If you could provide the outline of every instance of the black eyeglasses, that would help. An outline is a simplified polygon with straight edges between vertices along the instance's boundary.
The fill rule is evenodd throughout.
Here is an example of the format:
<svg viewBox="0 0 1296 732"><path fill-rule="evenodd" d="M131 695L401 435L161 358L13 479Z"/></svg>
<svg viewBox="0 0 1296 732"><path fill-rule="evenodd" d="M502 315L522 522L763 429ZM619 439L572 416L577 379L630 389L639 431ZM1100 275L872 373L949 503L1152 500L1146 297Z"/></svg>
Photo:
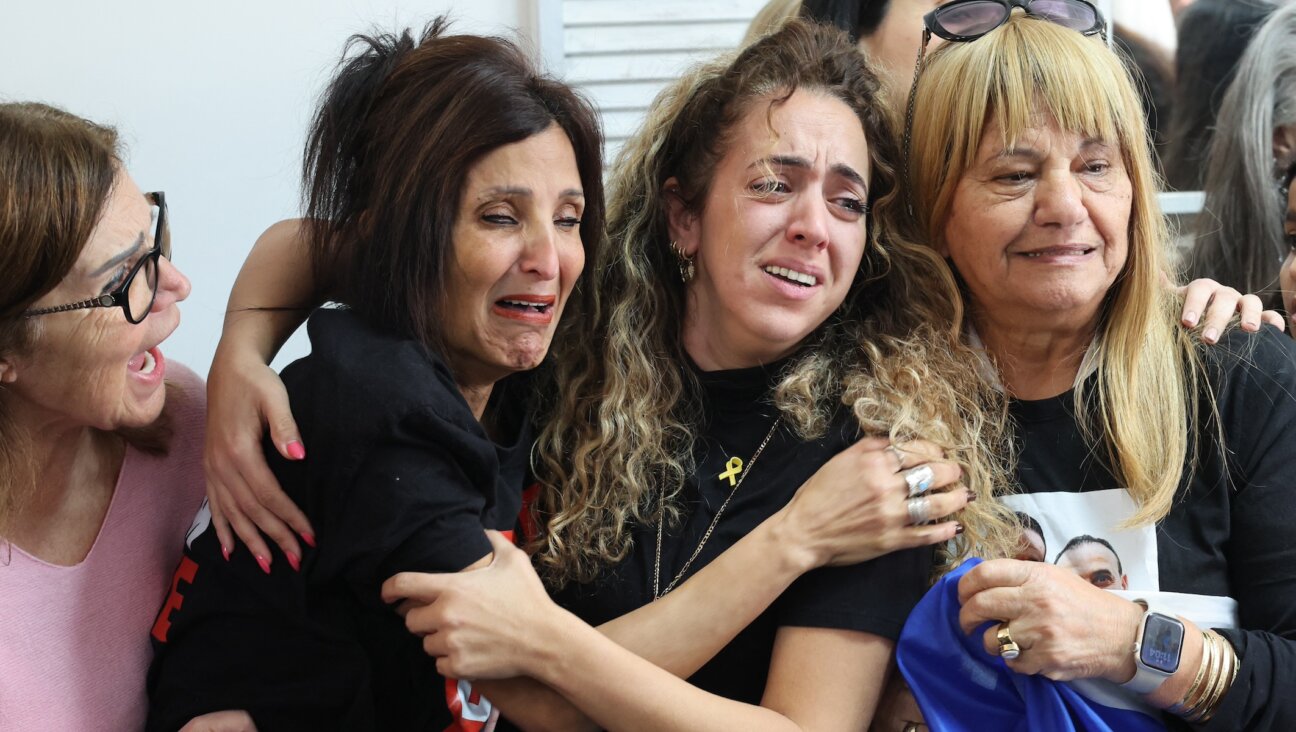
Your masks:
<svg viewBox="0 0 1296 732"><path fill-rule="evenodd" d="M170 237L167 225L167 210L164 192L152 192L144 194L152 209L152 249L148 250L129 272L118 288L112 292L74 303L52 307L29 310L23 313L24 318L83 309L121 307L129 323L138 324L144 320L151 310L157 292L159 277L159 258L165 256L170 260Z"/></svg>
<svg viewBox="0 0 1296 732"><path fill-rule="evenodd" d="M907 104L903 142L903 181L909 208L912 215L912 193L909 182L909 169L914 109L918 82L925 60L925 54L932 35L954 42L968 42L976 40L1008 22L1014 8L1022 8L1027 15L1046 20L1086 35L1099 35L1106 41L1106 22L1096 6L1086 0L954 0L924 15L924 30Z"/></svg>

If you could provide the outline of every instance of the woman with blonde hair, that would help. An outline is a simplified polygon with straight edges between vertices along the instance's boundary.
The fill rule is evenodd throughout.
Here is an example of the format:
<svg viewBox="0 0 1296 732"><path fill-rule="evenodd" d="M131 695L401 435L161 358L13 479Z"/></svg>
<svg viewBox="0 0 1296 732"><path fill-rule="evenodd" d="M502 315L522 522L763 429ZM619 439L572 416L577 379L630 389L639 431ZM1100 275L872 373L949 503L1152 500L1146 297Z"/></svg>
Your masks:
<svg viewBox="0 0 1296 732"><path fill-rule="evenodd" d="M1204 350L1201 333L1183 331L1175 322L1181 301L1161 284L1169 271L1170 237L1155 198L1157 182L1134 85L1119 58L1100 41L1103 19L1083 0L1016 3L956 0L925 17L926 31L951 41L922 62L911 108L912 152L909 164L914 232L946 259L961 283L958 321L1008 398L1018 451L1017 493L1002 500L1038 520L1051 547L1083 534L1103 538L1118 550L1130 589L1122 592L1100 590L1061 565L1006 559L980 563L949 588L962 629L1015 672L1066 681L1104 705L1143 709L1173 728L1207 721L1221 729L1286 729L1296 723L1296 703L1287 692L1296 681L1296 549L1288 538L1296 497L1288 485L1296 421L1296 347L1273 328L1252 335L1230 330L1219 348ZM953 666L936 667L908 674L929 719L946 729L976 728L994 719L961 720ZM915 628L901 645L901 664L907 671L950 661L917 638L931 630ZM984 658L988 668L1002 670L997 659Z"/></svg>

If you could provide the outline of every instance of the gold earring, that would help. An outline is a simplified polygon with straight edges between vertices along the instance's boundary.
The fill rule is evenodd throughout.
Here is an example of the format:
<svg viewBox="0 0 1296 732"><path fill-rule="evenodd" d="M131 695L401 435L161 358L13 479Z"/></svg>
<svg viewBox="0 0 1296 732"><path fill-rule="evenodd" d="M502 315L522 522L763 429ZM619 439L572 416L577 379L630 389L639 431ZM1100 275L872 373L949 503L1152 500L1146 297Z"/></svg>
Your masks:
<svg viewBox="0 0 1296 732"><path fill-rule="evenodd" d="M695 268L693 257L686 255L683 249L677 242L672 240L669 245L672 250L675 254L677 259L677 264L681 279L686 284L692 280L695 274Z"/></svg>

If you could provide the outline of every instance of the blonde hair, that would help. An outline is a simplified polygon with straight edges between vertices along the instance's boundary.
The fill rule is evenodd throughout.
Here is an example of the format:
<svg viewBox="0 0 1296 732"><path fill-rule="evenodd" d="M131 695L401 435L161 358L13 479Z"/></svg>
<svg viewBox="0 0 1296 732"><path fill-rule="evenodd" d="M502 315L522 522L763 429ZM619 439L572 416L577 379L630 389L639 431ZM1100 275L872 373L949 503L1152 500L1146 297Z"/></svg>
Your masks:
<svg viewBox="0 0 1296 732"><path fill-rule="evenodd" d="M846 35L795 19L734 57L693 70L659 95L642 129L623 149L610 186L608 247L588 266L581 299L572 301L555 342L554 379L543 415L532 466L542 487L537 504L537 564L551 586L591 581L603 567L626 558L632 546L632 524L655 525L659 500L666 501L666 522L679 520L676 496L693 471L693 435L700 422L700 388L690 370L681 337L686 291L669 244L663 183L675 177L684 204L699 211L716 167L730 144L729 135L747 112L780 103L801 87L842 100L857 114L869 143L873 215L863 260L844 304L809 336L775 388L774 404L803 439L822 435L839 404L851 407L864 433L887 434L898 440L920 437L938 443L964 467L969 485L986 499L1008 483L999 456L1006 447L999 420L985 417L986 406L1001 406L998 395L966 367L973 357L950 324L958 319L954 281L938 257L926 247L890 240L889 225L896 201L897 143L879 83ZM954 554L976 545L993 554L1011 554L1019 534L1011 514L993 500L974 502L959 517L966 529Z"/></svg>
<svg viewBox="0 0 1296 732"><path fill-rule="evenodd" d="M916 90L910 169L915 234L940 250L957 184L974 161L986 127L996 121L1009 147L1045 113L1061 128L1118 144L1133 190L1127 262L1108 294L1092 347L1099 369L1091 390L1084 382L1075 389L1076 412L1089 440L1104 446L1115 477L1125 485L1140 507L1129 525L1153 524L1168 513L1188 456L1197 418L1189 409L1203 373L1193 337L1175 323L1181 303L1163 281L1170 271L1171 238L1155 197L1159 183L1152 160L1139 96L1123 62L1098 40L1040 19L1016 14L1004 26L973 42L948 44L930 54Z"/></svg>
<svg viewBox="0 0 1296 732"><path fill-rule="evenodd" d="M755 15L744 35L741 46L745 47L760 38L777 31L788 21L798 16L801 9L801 0L769 0Z"/></svg>

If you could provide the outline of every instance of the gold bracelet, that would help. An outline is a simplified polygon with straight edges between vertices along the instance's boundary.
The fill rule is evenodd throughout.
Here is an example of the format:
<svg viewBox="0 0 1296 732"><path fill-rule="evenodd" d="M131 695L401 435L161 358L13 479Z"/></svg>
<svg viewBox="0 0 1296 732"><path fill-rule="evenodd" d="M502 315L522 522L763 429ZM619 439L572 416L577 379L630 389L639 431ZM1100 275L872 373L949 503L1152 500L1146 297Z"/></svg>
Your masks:
<svg viewBox="0 0 1296 732"><path fill-rule="evenodd" d="M1177 703L1170 708L1170 713L1183 716L1200 701L1204 690L1201 681L1207 674L1207 668L1210 664L1210 651L1212 647L1210 643L1210 634L1204 631L1201 635L1201 660L1198 664L1198 674L1192 680L1192 684Z"/></svg>
<svg viewBox="0 0 1296 732"><path fill-rule="evenodd" d="M1228 659L1222 645L1223 641L1213 634L1212 642L1215 647L1212 668L1208 676L1209 682L1203 696L1192 713L1190 721L1201 722L1207 718L1208 713L1212 713L1212 703L1218 700L1223 686Z"/></svg>
<svg viewBox="0 0 1296 732"><path fill-rule="evenodd" d="M1168 710L1187 719L1200 703L1205 691L1204 679L1213 655L1213 646L1209 632L1202 632L1202 646L1199 667L1192 684L1181 699Z"/></svg>
<svg viewBox="0 0 1296 732"><path fill-rule="evenodd" d="M1204 721L1205 717L1211 708L1212 700L1216 699L1220 688L1223 683L1224 667L1226 660L1224 650L1218 646L1219 641L1212 632L1212 643L1214 647L1212 665L1207 677L1209 681L1204 694L1197 707L1193 711L1191 721L1198 722Z"/></svg>
<svg viewBox="0 0 1296 732"><path fill-rule="evenodd" d="M1221 637L1217 642L1221 645L1222 667L1218 685L1210 700L1201 713L1200 721L1204 723L1208 721L1213 717L1236 678L1240 662L1235 650L1230 643Z"/></svg>

